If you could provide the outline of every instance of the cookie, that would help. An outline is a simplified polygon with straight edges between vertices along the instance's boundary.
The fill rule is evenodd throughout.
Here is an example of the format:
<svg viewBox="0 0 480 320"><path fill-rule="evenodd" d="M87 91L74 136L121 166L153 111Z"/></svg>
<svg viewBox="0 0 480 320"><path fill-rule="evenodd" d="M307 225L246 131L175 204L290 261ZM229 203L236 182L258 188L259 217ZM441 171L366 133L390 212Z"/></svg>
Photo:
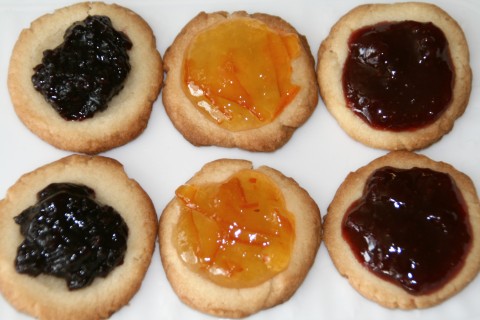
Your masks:
<svg viewBox="0 0 480 320"><path fill-rule="evenodd" d="M127 303L139 289L152 257L157 233L157 219L154 207L149 197L138 183L128 177L120 163L113 159L97 156L72 155L46 165L24 175L7 191L7 195L0 203L0 290L6 299L18 310L40 319L103 319L108 317ZM68 288L64 279L50 275L42 274L35 276L16 272L16 263L17 249L24 240L20 226L13 220L23 211L36 203L37 193L52 183L70 183L86 186L93 189L97 201L104 205L109 205L116 210L128 227L128 235L124 260L105 276L96 277L91 284L74 290ZM100 256L101 247L96 254ZM71 256L72 262L76 256Z"/></svg>
<svg viewBox="0 0 480 320"><path fill-rule="evenodd" d="M15 111L22 122L35 134L55 147L70 151L94 154L123 145L140 135L146 127L152 110L152 106L160 91L163 79L162 59L156 48L156 42L151 28L139 15L128 9L114 4L110 5L99 2L83 2L66 7L40 17L33 22L30 27L22 31L13 49L8 74L8 88ZM107 103L108 109L95 113L93 117L79 121L64 119L32 84L35 67L42 63L42 57L45 51L54 49L63 42L64 33L73 24L94 15L109 16L114 29L125 34L130 39L132 46L128 53L131 69L123 84L123 88ZM96 100L97 96L92 96L92 101ZM60 97L62 91L55 94ZM95 83L101 83L101 79Z"/></svg>
<svg viewBox="0 0 480 320"><path fill-rule="evenodd" d="M339 19L319 48L318 55L317 75L320 89L320 94L327 108L344 131L354 139L368 146L389 150L416 150L429 146L451 130L456 119L462 115L469 101L472 77L469 61L469 48L464 34L458 23L442 9L432 4L411 2L388 4L371 4L358 6ZM422 30L415 34L412 30ZM413 50L405 50L406 46Z"/></svg>
<svg viewBox="0 0 480 320"><path fill-rule="evenodd" d="M373 161L367 165L348 175L337 191L324 220L324 234L325 244L332 259L340 274L347 278L351 285L365 297L385 307L407 309L431 307L440 303L456 294L475 278L480 268L480 206L478 196L471 179L448 164L434 161L424 156L405 151L394 151Z"/></svg>
<svg viewBox="0 0 480 320"><path fill-rule="evenodd" d="M183 302L195 309L216 316L237 318L246 316L287 301L301 284L313 264L321 239L321 222L319 210L312 198L294 180L271 168L264 166L254 169L251 162L244 160L221 159L208 163L185 184L177 189L176 196L165 208L159 221L159 238L161 259L168 279L174 291ZM194 221L193 228L198 231L191 231L190 216ZM273 201L273 211L268 210L269 201ZM199 236L193 241L192 232Z"/></svg>
<svg viewBox="0 0 480 320"><path fill-rule="evenodd" d="M242 11L232 13L220 12L208 13L202 12L195 17L183 28L164 55L166 78L162 99L167 113L175 127L188 141L197 146L215 145L225 147L235 147L252 151L273 151L284 145L290 138L296 129L306 121L315 109L318 101L318 93L313 60L306 38L298 33L292 26L279 17L259 13L251 14Z"/></svg>

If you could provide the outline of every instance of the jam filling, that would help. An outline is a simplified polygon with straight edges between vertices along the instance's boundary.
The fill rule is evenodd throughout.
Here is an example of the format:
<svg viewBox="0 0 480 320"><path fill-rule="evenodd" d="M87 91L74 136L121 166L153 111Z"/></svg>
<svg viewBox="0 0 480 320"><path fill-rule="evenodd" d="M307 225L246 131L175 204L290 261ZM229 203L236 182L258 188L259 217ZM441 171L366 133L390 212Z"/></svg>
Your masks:
<svg viewBox="0 0 480 320"><path fill-rule="evenodd" d="M281 192L267 176L255 170L244 170L237 173L224 182L198 185L183 185L177 189L176 194L181 202L181 215L174 234L174 240L179 256L189 268L221 286L234 288L249 287L263 283L285 269L289 264L295 235L293 215L286 209L285 201Z"/></svg>
<svg viewBox="0 0 480 320"><path fill-rule="evenodd" d="M447 108L452 98L452 91L454 76L448 43L442 31L431 23L423 23L411 21L393 23L382 23L360 29L352 33L348 43L349 51L343 70L343 88L348 107L373 128L394 131L414 130L430 124L440 117Z"/></svg>
<svg viewBox="0 0 480 320"><path fill-rule="evenodd" d="M300 55L300 47L298 35L289 33L280 33L271 29L263 23L253 19L241 18L228 21L207 29L194 38L187 50L183 64L183 90L192 103L210 120L222 127L232 131L239 131L257 128L273 121L295 97L299 90L297 85L292 84L292 61Z"/></svg>
<svg viewBox="0 0 480 320"><path fill-rule="evenodd" d="M88 16L85 20L74 23L64 34L64 42L54 49L43 51L42 63L36 66L32 78L33 85L65 120L82 120L93 117L96 112L105 110L109 101L122 90L126 78L131 68L127 51L132 48L132 43L124 33L116 31L112 26L110 18L103 16Z"/></svg>
<svg viewBox="0 0 480 320"><path fill-rule="evenodd" d="M45 274L64 278L70 290L83 288L91 283L95 277L105 277L117 266L122 264L127 246L128 228L121 216L112 207L99 204L95 199L95 192L86 186L68 183L55 183L49 185L37 194L38 202L24 211L14 218L16 223L20 225L20 232L25 238L18 248L15 263L17 272L34 276Z"/></svg>
<svg viewBox="0 0 480 320"><path fill-rule="evenodd" d="M448 174L423 168L401 169L385 167L374 172L367 181L362 197L351 205L346 214L342 226L342 235L349 244L358 261L375 274L384 279L401 287L407 292L417 295L430 293L440 288L456 275L463 265L471 244L471 227L463 198L454 181Z"/></svg>

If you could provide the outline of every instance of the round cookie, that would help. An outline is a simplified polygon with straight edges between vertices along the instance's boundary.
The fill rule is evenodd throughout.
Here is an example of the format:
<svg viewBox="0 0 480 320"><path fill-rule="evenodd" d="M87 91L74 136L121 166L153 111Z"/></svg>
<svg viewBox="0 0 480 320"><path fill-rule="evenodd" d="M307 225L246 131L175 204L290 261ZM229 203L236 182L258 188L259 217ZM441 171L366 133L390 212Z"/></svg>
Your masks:
<svg viewBox="0 0 480 320"><path fill-rule="evenodd" d="M167 50L164 57L166 75L165 86L162 99L167 113L176 128L188 141L197 146L213 145L227 147L236 147L252 151L273 151L284 145L290 138L295 130L307 120L314 110L318 101L318 88L315 75L314 62L306 38L298 33L293 27L279 17L259 13L251 14L242 11L230 13L223 12L205 13L200 13L185 26ZM298 85L300 89L292 101L288 103L278 116L272 121L257 128L234 131L229 130L208 119L191 101L182 89L183 75L183 60L189 46L199 33L221 24L236 19L251 19L264 23L271 29L282 34L294 34L298 36L299 48L299 54L292 62L292 71L291 80L294 85Z"/></svg>
<svg viewBox="0 0 480 320"><path fill-rule="evenodd" d="M457 22L444 11L435 5L424 3L409 2L405 3L360 5L343 16L332 28L328 36L322 43L318 52L317 74L321 96L327 108L345 132L354 139L366 145L376 148L391 150L414 150L426 147L437 141L452 129L455 120L462 115L468 103L470 94L472 77L469 62L469 51L465 36ZM452 88L452 98L446 109L434 122L415 129L394 131L378 129L369 125L353 112L347 105L342 82L344 66L349 50L348 41L353 31L383 22L398 22L407 20L411 20L419 22L431 22L443 31L448 43L452 65L454 78Z"/></svg>
<svg viewBox="0 0 480 320"><path fill-rule="evenodd" d="M5 198L0 201L0 290L4 296L15 308L36 318L45 319L103 319L108 317L127 303L139 289L152 257L157 233L157 219L154 207L149 197L136 181L128 178L121 164L113 159L97 156L72 155L41 167L23 176L9 189ZM95 190L97 201L103 204L110 205L121 215L129 230L126 250L123 263L114 268L106 277L98 277L89 285L81 289L69 290L64 279L42 274L35 277L18 273L15 269L15 259L18 247L24 238L20 232L20 226L15 223L14 217L36 202L37 192L53 182L67 182L86 185Z"/></svg>
<svg viewBox="0 0 480 320"><path fill-rule="evenodd" d="M268 176L283 193L287 210L294 216L294 230L295 234L290 261L284 270L258 285L236 288L219 285L202 275L191 270L181 259L174 243L174 230L180 218L181 210L181 201L177 196L167 205L161 216L159 226L159 238L161 259L168 279L173 289L182 301L193 308L216 316L237 318L244 317L264 309L269 308L288 300L302 283L314 261L321 239L321 222L319 209L311 197L293 179L286 177L278 171L265 166L261 166L255 170ZM207 164L186 183L190 185L199 185L207 183L219 183L225 181L234 174L245 169L252 169L252 163L244 160L220 159Z"/></svg>
<svg viewBox="0 0 480 320"><path fill-rule="evenodd" d="M386 307L403 309L426 308L436 305L456 294L475 278L480 268L480 204L475 188L471 179L448 164L431 160L425 156L405 151L394 151L377 159L367 165L348 175L337 191L335 196L330 205L324 221L324 241L329 253L339 273L348 279L349 283L363 296ZM418 293L410 292L399 285L382 278L371 271L359 261L352 250L351 246L343 234L343 225L346 212L354 202L361 198L364 191L366 181L376 169L390 167L401 169L424 168L447 174L452 178L462 195L470 224L471 242L470 248L454 273L449 275L446 282L433 290ZM386 237L373 236L374 239L391 239ZM401 199L401 196L397 196L390 201ZM388 230L389 226L383 225L383 230ZM423 196L427 198L427 190ZM429 273L436 272L431 269ZM397 226L399 230L403 227ZM373 243L373 239L369 243Z"/></svg>
<svg viewBox="0 0 480 320"><path fill-rule="evenodd" d="M55 147L71 151L93 154L108 150L126 143L140 135L147 125L153 105L160 91L163 79L163 70L161 57L156 48L155 38L150 27L140 16L128 9L114 4L110 5L99 2L84 2L60 9L51 14L47 14L36 19L29 28L22 31L12 52L8 75L8 86L12 102L19 118L32 132ZM131 70L126 79L122 90L108 102L108 107L105 111L96 113L94 117L81 121L65 121L33 86L32 82L33 68L41 63L43 52L56 47L63 42L64 31L75 22L84 20L89 15L107 15L111 20L114 28L125 33L134 44L129 52Z"/></svg>

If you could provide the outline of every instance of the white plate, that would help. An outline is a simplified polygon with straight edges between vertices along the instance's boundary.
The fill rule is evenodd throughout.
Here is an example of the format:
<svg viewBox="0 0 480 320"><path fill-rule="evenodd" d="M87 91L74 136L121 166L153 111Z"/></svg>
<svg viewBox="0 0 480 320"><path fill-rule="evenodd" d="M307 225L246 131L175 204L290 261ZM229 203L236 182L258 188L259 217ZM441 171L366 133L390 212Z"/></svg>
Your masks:
<svg viewBox="0 0 480 320"><path fill-rule="evenodd" d="M314 114L283 148L273 153L254 153L233 149L192 146L175 130L165 112L160 97L156 103L147 129L139 138L124 146L103 154L123 162L129 175L138 181L150 195L160 216L164 207L174 194L174 190L188 179L207 162L219 158L238 158L252 160L254 164L271 166L296 179L315 198L324 216L337 188L349 172L384 154L384 151L369 148L350 139L339 127L320 101ZM424 310L402 311L385 309L361 297L335 269L323 244L312 268L305 281L293 297L283 304L250 317L250 319L389 319L480 320L480 278L478 277L464 290L439 306ZM162 55L183 26L200 11L243 10L250 12L262 12L281 16L307 37L314 56L333 23L343 14L364 1L352 0L337 1L333 0L251 0L233 1L221 0L141 1L128 0L117 2L132 9L148 20L156 35L158 48ZM8 94L6 82L10 53L21 29L25 28L38 16L72 3L72 1L0 0L0 149L0 198L4 197L6 191L24 173L65 156L70 153L53 148L32 134L16 117ZM435 1L448 12L462 25L469 41L474 79L470 103L464 115L456 121L453 131L432 146L419 152L434 159L448 162L471 177L480 189L480 90L477 76L480 71L478 32L480 28L480 6L477 0ZM206 319L211 318L182 304L172 290L162 269L157 245L151 265L141 288L129 304L113 315L111 319ZM16 312L0 295L0 319L30 319Z"/></svg>

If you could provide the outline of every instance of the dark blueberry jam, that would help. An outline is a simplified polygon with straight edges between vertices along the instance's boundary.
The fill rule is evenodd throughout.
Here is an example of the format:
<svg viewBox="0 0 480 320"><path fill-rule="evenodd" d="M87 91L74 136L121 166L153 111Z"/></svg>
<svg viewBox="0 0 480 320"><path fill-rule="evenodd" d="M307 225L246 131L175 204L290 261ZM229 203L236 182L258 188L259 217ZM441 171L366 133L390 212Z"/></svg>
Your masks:
<svg viewBox="0 0 480 320"><path fill-rule="evenodd" d="M342 226L342 233L358 260L367 268L380 277L401 287L411 294L424 294L432 292L440 288L452 278L462 267L471 244L471 228L463 198L455 183L448 174L421 168L403 169L384 167L374 172L367 181L362 197L351 205L345 216Z"/></svg>
<svg viewBox="0 0 480 320"><path fill-rule="evenodd" d="M454 76L449 50L448 43L442 31L431 23L422 23L411 21L405 21L396 23L382 23L357 30L351 36L349 40L349 54L344 65L343 76L343 87L348 107L352 109L357 115L374 128L393 131L413 130L433 123L446 109L451 101Z"/></svg>
<svg viewBox="0 0 480 320"><path fill-rule="evenodd" d="M42 273L64 278L70 290L83 288L91 283L97 276L104 277L117 266L122 264L127 246L128 228L121 216L111 206L103 206L96 201L94 191L86 186L67 183L55 183L49 185L37 194L38 202L15 217L15 222L20 225L20 232L25 238L17 250L15 264L17 272L36 276Z"/></svg>
<svg viewBox="0 0 480 320"><path fill-rule="evenodd" d="M84 20L73 24L65 33L64 42L55 49L44 51L42 62L34 68L35 73L32 77L34 88L42 94L45 98L62 117L67 120L82 120L93 117L95 112L105 110L109 101L122 90L125 80L131 68L127 51L132 48L132 43L126 35L113 29L110 18L104 16L89 16Z"/></svg>

